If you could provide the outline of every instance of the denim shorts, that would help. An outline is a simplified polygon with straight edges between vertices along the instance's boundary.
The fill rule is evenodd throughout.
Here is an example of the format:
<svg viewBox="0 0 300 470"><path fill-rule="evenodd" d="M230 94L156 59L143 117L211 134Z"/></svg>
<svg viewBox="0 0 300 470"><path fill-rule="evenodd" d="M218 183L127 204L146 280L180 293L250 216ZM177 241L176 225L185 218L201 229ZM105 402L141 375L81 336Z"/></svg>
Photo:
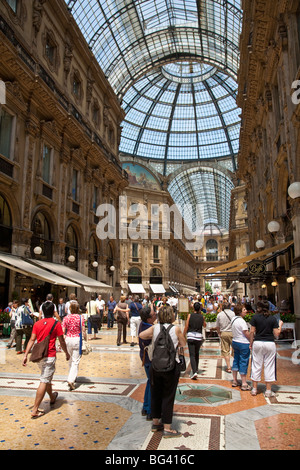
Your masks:
<svg viewBox="0 0 300 470"><path fill-rule="evenodd" d="M250 350L249 343L241 343L233 341L232 345L234 352L234 358L232 368L233 371L237 371L242 375L247 375L248 366L249 364Z"/></svg>

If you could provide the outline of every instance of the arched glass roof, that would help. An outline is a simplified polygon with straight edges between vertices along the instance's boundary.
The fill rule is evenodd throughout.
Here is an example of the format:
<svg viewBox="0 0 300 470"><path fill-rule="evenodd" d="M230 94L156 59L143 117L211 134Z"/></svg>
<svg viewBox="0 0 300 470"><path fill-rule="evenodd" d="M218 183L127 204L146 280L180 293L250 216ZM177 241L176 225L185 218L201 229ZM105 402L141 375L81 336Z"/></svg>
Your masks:
<svg viewBox="0 0 300 470"><path fill-rule="evenodd" d="M241 29L242 17L240 0L65 0L68 7L80 28L88 44L117 95L121 98L132 84L150 70L167 62L173 62L185 60L208 63L236 78L239 64L239 37Z"/></svg>
<svg viewBox="0 0 300 470"><path fill-rule="evenodd" d="M229 228L230 203L231 199L231 191L234 186L230 178L224 173L214 168L205 167L201 168L196 167L184 170L177 175L170 183L168 189L173 199L180 208L184 209L184 218L189 228L193 232L203 233L204 227L215 226L228 230Z"/></svg>

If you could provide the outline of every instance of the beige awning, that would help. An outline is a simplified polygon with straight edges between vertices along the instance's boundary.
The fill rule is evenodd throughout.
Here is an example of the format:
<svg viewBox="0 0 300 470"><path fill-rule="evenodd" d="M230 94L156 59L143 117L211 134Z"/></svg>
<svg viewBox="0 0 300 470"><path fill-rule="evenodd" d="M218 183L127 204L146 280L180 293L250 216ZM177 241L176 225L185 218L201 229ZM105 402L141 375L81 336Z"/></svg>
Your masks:
<svg viewBox="0 0 300 470"><path fill-rule="evenodd" d="M253 254L246 257L241 258L216 267L205 272L205 275L210 275L210 274L236 272L246 268L247 264L246 263L252 260L263 258L266 254L275 253L279 251L283 251L293 244L293 240L285 243L264 249L258 252Z"/></svg>
<svg viewBox="0 0 300 470"><path fill-rule="evenodd" d="M80 285L73 281L64 278L53 273L47 271L38 266L35 265L26 260L21 257L5 253L0 253L0 265L6 268L20 273L26 276L46 282L55 285L59 285L67 287L80 287Z"/></svg>
<svg viewBox="0 0 300 470"><path fill-rule="evenodd" d="M162 284L150 284L150 287L153 293L156 294L163 294L167 291L166 290Z"/></svg>
<svg viewBox="0 0 300 470"><path fill-rule="evenodd" d="M130 288L131 293L136 294L145 293L145 290L142 284L130 284L132 283L128 284L129 290Z"/></svg>
<svg viewBox="0 0 300 470"><path fill-rule="evenodd" d="M77 284L77 286L83 288L89 292L99 292L97 293L106 292L111 292L113 287L87 276L64 265L59 264L55 263L37 260L30 260L34 263L40 266L50 272L54 273L63 277Z"/></svg>

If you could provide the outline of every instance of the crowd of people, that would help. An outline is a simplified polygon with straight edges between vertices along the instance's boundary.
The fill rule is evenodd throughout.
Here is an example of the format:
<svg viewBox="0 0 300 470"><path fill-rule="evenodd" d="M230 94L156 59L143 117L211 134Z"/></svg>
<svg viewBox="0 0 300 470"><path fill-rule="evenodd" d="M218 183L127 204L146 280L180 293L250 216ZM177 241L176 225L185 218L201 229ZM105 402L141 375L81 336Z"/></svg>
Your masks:
<svg viewBox="0 0 300 470"><path fill-rule="evenodd" d="M204 331L206 327L205 314L216 312L216 330L220 340L221 354L226 364L226 371L232 374L232 387L240 387L241 391L250 391L254 397L257 393L257 388L262 376L263 368L266 385L265 397L273 396L271 386L276 380L276 350L275 339L280 335L282 323L273 312L275 307L265 298L260 297L255 305L253 299L218 296L208 296L200 295L189 298L190 311L186 319L183 330L180 324L174 324L178 313L178 299L174 297L150 298L146 296L142 299L137 296L121 296L118 302L112 297L106 302L100 296L92 295L90 300L83 306L79 305L75 294L71 294L66 302L62 299L55 305L52 294L49 294L43 303L33 306L30 299L23 299L21 303L15 300L8 307L11 319L11 333L7 348L15 346L17 354L24 354L23 365L27 364L33 345L42 341L50 334L48 355L39 362L41 373L40 382L32 412L32 418L37 418L45 413L39 408L46 391L49 395L51 404L55 403L57 393L53 392L51 383L55 369L56 351L63 351L69 364L67 382L70 391L74 390L80 362L83 341L97 339L97 333L106 324L108 331L117 323L117 346L127 342L127 327L130 327L130 346L139 345L142 364L147 378L142 413L147 419L152 421L152 432L161 430L165 438L180 436L180 432L172 428L173 405L181 370L178 350L187 344L191 366L190 379L198 380L199 355L201 346L205 340ZM165 349L168 353L168 360L174 356L168 367L156 365L163 359ZM251 352L251 373L252 387L246 382ZM250 329L244 318L249 311L253 313L250 323ZM153 356L160 346L159 359ZM158 347L162 339L167 342ZM238 373L241 379L239 384Z"/></svg>

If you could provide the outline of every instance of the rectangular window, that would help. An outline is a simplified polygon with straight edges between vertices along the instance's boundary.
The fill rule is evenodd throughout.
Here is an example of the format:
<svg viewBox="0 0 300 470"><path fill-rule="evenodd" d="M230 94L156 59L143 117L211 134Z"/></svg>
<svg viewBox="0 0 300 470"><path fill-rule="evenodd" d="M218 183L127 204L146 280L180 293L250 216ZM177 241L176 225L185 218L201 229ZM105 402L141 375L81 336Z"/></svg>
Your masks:
<svg viewBox="0 0 300 470"><path fill-rule="evenodd" d="M96 213L98 204L98 189L95 185L94 187L93 196L92 205L92 209L94 213Z"/></svg>
<svg viewBox="0 0 300 470"><path fill-rule="evenodd" d="M132 243L132 261L134 262L138 262L138 244L136 243Z"/></svg>
<svg viewBox="0 0 300 470"><path fill-rule="evenodd" d="M46 55L51 65L55 64L54 63L56 50L56 47L51 40L47 34L46 44L45 49Z"/></svg>
<svg viewBox="0 0 300 470"><path fill-rule="evenodd" d="M9 159L11 159L12 134L13 122L14 118L3 109L2 109L0 113L0 154L4 156Z"/></svg>
<svg viewBox="0 0 300 470"><path fill-rule="evenodd" d="M51 169L51 148L47 145L45 144L43 148L43 156L42 177L44 182L48 184L51 184L51 173L50 175Z"/></svg>
<svg viewBox="0 0 300 470"><path fill-rule="evenodd" d="M77 201L78 199L78 171L74 169L73 171L72 184L72 197L74 201Z"/></svg>
<svg viewBox="0 0 300 470"><path fill-rule="evenodd" d="M74 76L73 85L73 94L78 98L80 98L81 94L81 82L75 77Z"/></svg>
<svg viewBox="0 0 300 470"><path fill-rule="evenodd" d="M154 263L158 263L159 261L159 246L157 245L153 245L153 259Z"/></svg>

